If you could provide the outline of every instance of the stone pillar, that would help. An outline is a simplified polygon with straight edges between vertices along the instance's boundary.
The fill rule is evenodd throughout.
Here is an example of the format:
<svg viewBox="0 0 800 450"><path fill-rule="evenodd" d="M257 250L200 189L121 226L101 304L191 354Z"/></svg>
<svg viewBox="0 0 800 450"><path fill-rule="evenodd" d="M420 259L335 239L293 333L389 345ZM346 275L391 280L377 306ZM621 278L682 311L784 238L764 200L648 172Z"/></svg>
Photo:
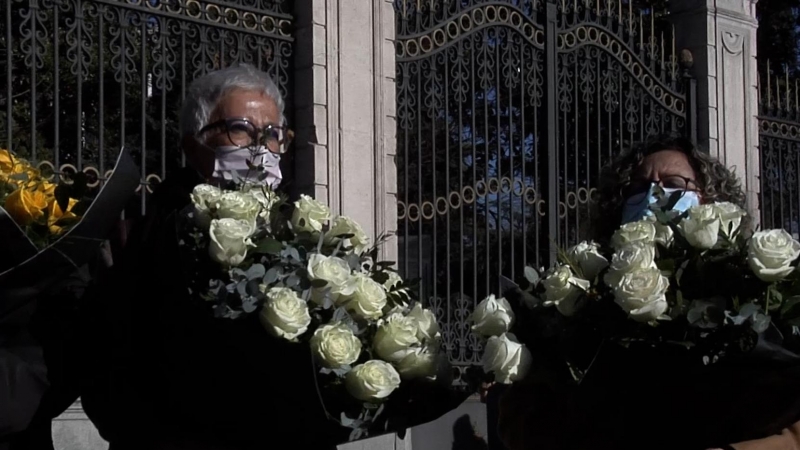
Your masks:
<svg viewBox="0 0 800 450"><path fill-rule="evenodd" d="M691 50L694 59L693 74L697 79L698 131L698 141L741 177L747 194L748 205L755 220L758 221L759 165L758 134L758 98L756 54L756 38L757 24L755 13L756 0L672 0L670 4L678 48Z"/></svg>
<svg viewBox="0 0 800 450"><path fill-rule="evenodd" d="M296 162L297 189L327 203L335 213L347 215L358 221L371 237L395 232L397 219L396 194L395 137L394 13L391 0L308 0L296 2L295 92ZM396 242L393 238L383 246L383 259L396 260Z"/></svg>

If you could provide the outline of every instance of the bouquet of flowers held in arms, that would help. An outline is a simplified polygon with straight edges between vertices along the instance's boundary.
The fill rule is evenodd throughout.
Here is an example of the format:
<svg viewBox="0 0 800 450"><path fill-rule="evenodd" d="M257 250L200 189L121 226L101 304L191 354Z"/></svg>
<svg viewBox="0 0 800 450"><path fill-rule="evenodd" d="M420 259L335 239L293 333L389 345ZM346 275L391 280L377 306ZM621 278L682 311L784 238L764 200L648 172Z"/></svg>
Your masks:
<svg viewBox="0 0 800 450"><path fill-rule="evenodd" d="M126 150L122 149L112 175L105 183L96 196L90 196L87 175L82 172L62 176L61 182L55 183L47 179L31 164L7 149L0 151L0 317L54 287L59 281L92 258L118 219L126 203L140 182L138 170Z"/></svg>
<svg viewBox="0 0 800 450"><path fill-rule="evenodd" d="M197 186L192 193L192 203L183 216L181 245L186 256L194 261L192 280L194 294L207 301L218 319L235 319L257 314L266 334L310 348L318 384L307 389L316 389L329 418L352 430L350 440L406 428L435 418L460 404L468 394L451 390L446 356L439 352L440 329L432 312L411 301L409 287L392 268L393 263L377 261L378 248L370 246L369 240L359 224L344 216L333 217L327 206L305 195L292 205L265 186L255 186L241 182L230 190L204 185Z"/></svg>
<svg viewBox="0 0 800 450"><path fill-rule="evenodd" d="M621 449L642 444L639 439L653 439L653 425L664 431L653 443L659 448L709 448L769 436L800 420L800 339L800 275L797 268L800 243L784 230L747 231L745 211L728 202L699 205L682 214L671 210L682 194L665 195L662 190L659 203L651 207L652 215L641 221L625 224L615 233L608 249L587 241L560 253L558 264L547 271L526 267L523 279L506 292L508 300L486 299L476 312L476 330L489 337L484 370L495 372L498 381L538 383L551 395L555 392L567 408L571 423L597 444L605 443Z"/></svg>

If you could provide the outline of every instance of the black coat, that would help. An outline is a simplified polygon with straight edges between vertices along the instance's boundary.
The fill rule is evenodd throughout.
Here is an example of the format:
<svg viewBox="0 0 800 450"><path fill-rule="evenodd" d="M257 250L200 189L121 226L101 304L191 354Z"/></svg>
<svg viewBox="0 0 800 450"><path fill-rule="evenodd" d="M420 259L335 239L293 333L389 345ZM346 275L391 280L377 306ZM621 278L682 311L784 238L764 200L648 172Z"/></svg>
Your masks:
<svg viewBox="0 0 800 450"><path fill-rule="evenodd" d="M177 219L182 209L189 204L191 189L201 181L193 170L183 169L161 185L148 204L148 216L133 229L121 261L117 258L110 277L91 294L84 317L85 371L81 396L84 409L103 437L115 447L156 448L171 444L239 449L283 447L325 449L346 439L348 431L327 419L317 396L311 356L306 347L272 338L263 330L256 317L234 320L214 318L210 306L190 294L178 252Z"/></svg>

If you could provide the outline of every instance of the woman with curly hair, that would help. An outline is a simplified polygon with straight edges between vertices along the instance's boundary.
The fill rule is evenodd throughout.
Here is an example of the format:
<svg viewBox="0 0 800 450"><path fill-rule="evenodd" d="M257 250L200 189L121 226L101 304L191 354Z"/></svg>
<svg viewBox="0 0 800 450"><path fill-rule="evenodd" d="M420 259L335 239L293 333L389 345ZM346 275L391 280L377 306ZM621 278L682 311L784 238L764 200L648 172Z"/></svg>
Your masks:
<svg viewBox="0 0 800 450"><path fill-rule="evenodd" d="M611 357L601 357L592 363L593 376L574 389L557 378L539 378L542 374L533 373L525 380L510 387L500 401L499 433L508 450L539 449L615 449L704 450L711 446L739 450L779 450L800 449L800 421L782 430L780 426L760 428L756 425L741 427L732 424L757 422L750 419L766 412L797 411L800 401L800 388L781 390L781 399L762 393L773 384L786 382L784 374L768 370L751 373L721 369L702 379L695 379L681 368L672 366L657 355L638 354L632 366L624 366L611 352ZM652 213L649 206L658 201L655 194L657 185L669 195L681 194L672 209L683 212L696 205L713 202L730 202L745 208L745 196L740 182L732 171L685 139L678 136L652 139L623 153L604 169L601 177L593 239L606 243L621 224L640 220ZM776 423L792 423L796 416L788 413Z"/></svg>
<svg viewBox="0 0 800 450"><path fill-rule="evenodd" d="M638 220L650 213L649 205L656 201L652 192L655 186L660 186L668 193L679 191L684 193L674 208L683 212L695 204L715 202L730 202L744 208L746 197L739 180L733 172L717 160L696 147L687 139L669 136L664 138L654 138L622 154L606 167L601 174L598 200L595 207L603 214L595 216L607 218L594 224L594 238L605 243L621 224Z"/></svg>

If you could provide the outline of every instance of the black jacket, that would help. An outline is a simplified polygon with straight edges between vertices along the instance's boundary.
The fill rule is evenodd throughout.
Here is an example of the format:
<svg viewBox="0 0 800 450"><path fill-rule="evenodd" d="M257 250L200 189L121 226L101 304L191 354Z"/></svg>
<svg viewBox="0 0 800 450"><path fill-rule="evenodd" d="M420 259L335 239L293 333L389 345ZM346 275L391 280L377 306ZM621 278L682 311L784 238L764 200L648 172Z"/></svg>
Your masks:
<svg viewBox="0 0 800 450"><path fill-rule="evenodd" d="M314 373L307 347L272 338L263 330L256 317L234 320L213 318L211 307L189 293L187 278L178 252L177 219L182 209L189 204L191 189L201 181L193 170L183 169L159 186L148 205L148 216L133 229L122 258L116 260L111 275L91 294L84 317L85 366L82 395L84 409L103 437L115 447L144 449L164 447L166 442L236 449L283 447L325 449L347 438L347 430L326 419L314 387Z"/></svg>

